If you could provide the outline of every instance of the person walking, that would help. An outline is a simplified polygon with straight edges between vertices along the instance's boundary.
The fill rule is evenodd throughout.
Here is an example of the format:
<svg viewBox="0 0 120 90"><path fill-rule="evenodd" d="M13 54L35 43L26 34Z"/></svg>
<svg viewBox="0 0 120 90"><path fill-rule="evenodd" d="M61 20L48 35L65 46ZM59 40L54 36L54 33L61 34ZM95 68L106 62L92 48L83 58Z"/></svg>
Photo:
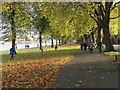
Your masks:
<svg viewBox="0 0 120 90"><path fill-rule="evenodd" d="M57 44L55 47L55 51L57 51Z"/></svg>
<svg viewBox="0 0 120 90"><path fill-rule="evenodd" d="M89 42L88 46L89 52L90 50L90 44Z"/></svg>
<svg viewBox="0 0 120 90"><path fill-rule="evenodd" d="M14 48L13 47L10 49L10 53L11 57L10 60L13 59L14 61L14 59L13 55L16 54L17 54Z"/></svg>
<svg viewBox="0 0 120 90"><path fill-rule="evenodd" d="M94 46L92 42L91 42L89 46L91 54L92 52L93 54L93 48Z"/></svg>
<svg viewBox="0 0 120 90"><path fill-rule="evenodd" d="M84 52L86 52L87 44L85 41L84 46Z"/></svg>
<svg viewBox="0 0 120 90"><path fill-rule="evenodd" d="M81 45L81 50L83 50L83 43L79 44Z"/></svg>
<svg viewBox="0 0 120 90"><path fill-rule="evenodd" d="M102 42L99 42L98 47L99 45L99 53L103 52L102 51Z"/></svg>
<svg viewBox="0 0 120 90"><path fill-rule="evenodd" d="M43 54L43 48L41 48L41 54Z"/></svg>
<svg viewBox="0 0 120 90"><path fill-rule="evenodd" d="M16 51L17 49L17 44L16 46Z"/></svg>

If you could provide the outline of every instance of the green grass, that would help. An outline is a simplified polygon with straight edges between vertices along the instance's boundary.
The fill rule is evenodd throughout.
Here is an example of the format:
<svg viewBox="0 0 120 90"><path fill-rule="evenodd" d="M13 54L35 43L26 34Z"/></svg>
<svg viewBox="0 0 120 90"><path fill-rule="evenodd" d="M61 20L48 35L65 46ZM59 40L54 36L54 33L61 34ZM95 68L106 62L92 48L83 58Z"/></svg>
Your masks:
<svg viewBox="0 0 120 90"><path fill-rule="evenodd" d="M58 51L57 52L53 49L55 48L46 47L42 48L44 49L44 51L42 55L39 49L39 48L26 49L22 50L17 50L17 55L14 55L15 59L14 62L12 59L10 62L9 58L10 59L9 51L3 52L2 53L2 64L3 62L2 69L2 73L3 83L2 81L3 88L8 87L19 87L23 88L30 87L34 88L43 87L50 88L55 86L56 84L57 78L59 73L58 72L60 66L66 63L74 57L73 54L79 49L79 45L74 44L72 45L65 45L58 47ZM12 79L12 83L11 81Z"/></svg>
<svg viewBox="0 0 120 90"><path fill-rule="evenodd" d="M120 55L120 52L104 52L105 55Z"/></svg>
<svg viewBox="0 0 120 90"><path fill-rule="evenodd" d="M110 55L115 56L116 55L120 55L120 52L104 52L105 55ZM116 61L114 57L113 61ZM117 57L117 62L119 60Z"/></svg>
<svg viewBox="0 0 120 90"><path fill-rule="evenodd" d="M17 54L15 55L14 56L15 59L14 62L11 60L12 61L9 60L11 55L9 53L11 52L8 51L2 52L2 61L3 65L4 63L14 63L18 62L23 63L21 62L25 63L22 61L28 61L26 62L33 60L37 60L49 58L53 58L57 56L61 56L60 55L64 56L67 54L63 51L69 51L70 53L68 54L72 54L72 52L70 52L72 49L73 52L77 50L79 47L80 46L72 47L66 46L62 46L58 47L57 53L56 51L55 53L55 49L50 47L49 45L48 47L44 47L43 50L44 51L42 55L41 52L39 49L39 48L24 49L22 50L16 50Z"/></svg>

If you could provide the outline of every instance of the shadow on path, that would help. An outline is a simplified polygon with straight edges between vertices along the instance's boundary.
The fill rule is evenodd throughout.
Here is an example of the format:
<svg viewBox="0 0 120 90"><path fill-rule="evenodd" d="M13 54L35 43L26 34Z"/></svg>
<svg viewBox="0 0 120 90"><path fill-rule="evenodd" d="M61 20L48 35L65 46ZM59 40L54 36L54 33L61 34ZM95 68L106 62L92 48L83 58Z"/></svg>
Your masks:
<svg viewBox="0 0 120 90"><path fill-rule="evenodd" d="M61 74L59 75L57 88L118 88L118 65L116 64L112 64L113 56L107 56L98 53L98 50L94 50L94 53L86 52L86 53L80 50L75 54L75 55L74 59L73 59L62 67L60 70L60 72Z"/></svg>

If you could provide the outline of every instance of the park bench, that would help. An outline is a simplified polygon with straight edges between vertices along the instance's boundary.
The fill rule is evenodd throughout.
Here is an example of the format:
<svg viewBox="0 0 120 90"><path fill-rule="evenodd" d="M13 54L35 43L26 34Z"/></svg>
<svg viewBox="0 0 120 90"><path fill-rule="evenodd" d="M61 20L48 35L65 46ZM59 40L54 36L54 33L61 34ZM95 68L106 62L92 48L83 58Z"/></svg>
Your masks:
<svg viewBox="0 0 120 90"><path fill-rule="evenodd" d="M114 59L113 62L117 61L120 61L120 60L118 60L119 58L118 57L120 54L120 52L106 52L103 54L107 55L111 55L115 57L115 61Z"/></svg>

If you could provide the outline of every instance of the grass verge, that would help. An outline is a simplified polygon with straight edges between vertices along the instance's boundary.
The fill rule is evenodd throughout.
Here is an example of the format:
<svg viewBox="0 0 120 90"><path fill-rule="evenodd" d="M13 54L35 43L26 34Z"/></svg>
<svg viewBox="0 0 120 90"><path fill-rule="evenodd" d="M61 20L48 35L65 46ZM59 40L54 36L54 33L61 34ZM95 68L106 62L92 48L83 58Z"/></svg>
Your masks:
<svg viewBox="0 0 120 90"><path fill-rule="evenodd" d="M72 59L74 56L73 54L79 49L79 45L74 44L70 45L66 44L67 45L59 46L59 47L57 52L55 52L54 48L46 47L43 48L44 50L43 54L41 54L39 49L37 48L30 49L18 50L17 51L18 54L14 56L16 60L12 61L9 60L10 58L9 52L2 52L2 80L2 87L5 88L51 88L56 87L58 75L59 75L59 71L58 73L60 67Z"/></svg>
<svg viewBox="0 0 120 90"><path fill-rule="evenodd" d="M120 64L120 52L104 52L105 55L111 55L115 57L113 60L112 64ZM116 58L116 54L117 56L117 61Z"/></svg>

